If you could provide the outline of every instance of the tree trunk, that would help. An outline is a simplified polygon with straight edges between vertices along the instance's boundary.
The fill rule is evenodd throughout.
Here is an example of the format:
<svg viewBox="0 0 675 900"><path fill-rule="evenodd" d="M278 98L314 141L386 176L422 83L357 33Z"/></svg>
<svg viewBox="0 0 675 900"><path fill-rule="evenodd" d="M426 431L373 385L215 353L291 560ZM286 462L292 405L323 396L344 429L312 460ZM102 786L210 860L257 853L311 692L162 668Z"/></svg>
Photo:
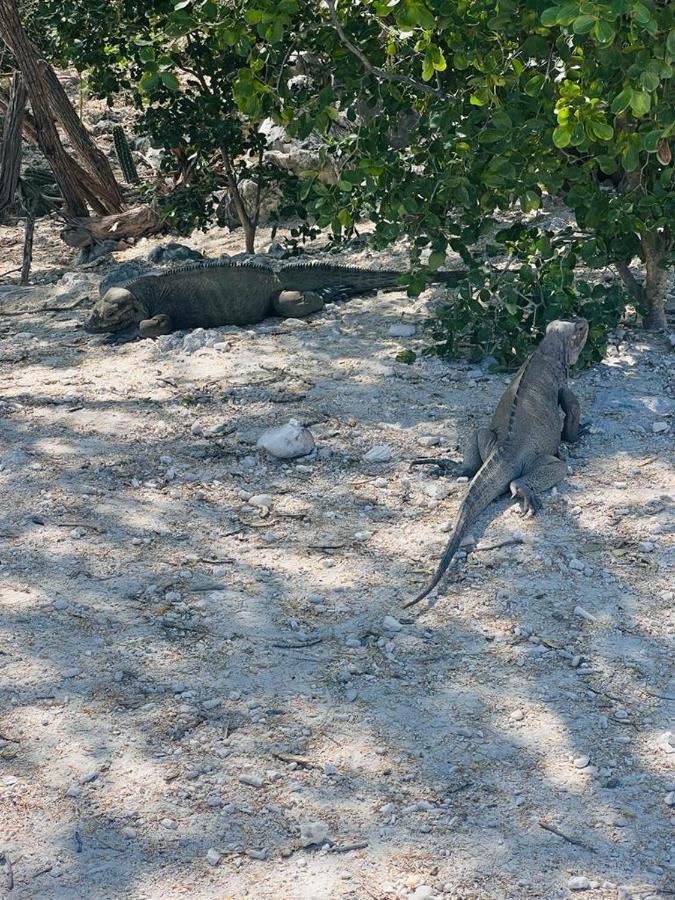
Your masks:
<svg viewBox="0 0 675 900"><path fill-rule="evenodd" d="M53 108L54 85L45 76L45 63L41 61L37 50L27 36L21 23L15 0L0 0L0 36L13 55L26 83L33 113L39 145L53 172L64 199L66 213L73 215L86 216L88 203L97 211L102 213L118 211L121 205L120 198L111 196L108 187L97 174L93 175L82 169L62 145L53 117L58 111ZM58 105L60 112L62 101L58 100Z"/></svg>
<svg viewBox="0 0 675 900"><path fill-rule="evenodd" d="M643 240L646 274L644 290L644 302L647 309L647 315L644 325L647 330L661 330L667 327L665 308L666 293L668 281L668 271L659 265L663 259L664 255L657 243L656 249L646 246Z"/></svg>
<svg viewBox="0 0 675 900"><path fill-rule="evenodd" d="M240 222L244 231L246 252L253 254L254 250L258 213L253 221L247 211L237 184L236 179L228 151L221 147L221 153L223 160L226 178L229 192ZM259 207L259 195L258 197L258 209Z"/></svg>
<svg viewBox="0 0 675 900"><path fill-rule="evenodd" d="M39 61L52 98L52 108L74 146L78 150L85 168L100 182L100 189L106 191L102 197L110 207L109 212L119 211L123 205L123 199L120 188L116 181L111 167L106 157L96 145L70 102L64 89L55 72L43 59Z"/></svg>
<svg viewBox="0 0 675 900"><path fill-rule="evenodd" d="M24 112L22 127L23 131L23 137L28 141L36 145L38 142L33 116L27 111ZM10 94L4 90L0 90L0 113L4 117L8 115L10 100Z"/></svg>
<svg viewBox="0 0 675 900"><path fill-rule="evenodd" d="M7 206L11 205L15 197L20 174L22 149L22 128L27 96L27 91L20 73L15 72L12 80L7 111L4 123L2 139L0 146L0 216Z"/></svg>

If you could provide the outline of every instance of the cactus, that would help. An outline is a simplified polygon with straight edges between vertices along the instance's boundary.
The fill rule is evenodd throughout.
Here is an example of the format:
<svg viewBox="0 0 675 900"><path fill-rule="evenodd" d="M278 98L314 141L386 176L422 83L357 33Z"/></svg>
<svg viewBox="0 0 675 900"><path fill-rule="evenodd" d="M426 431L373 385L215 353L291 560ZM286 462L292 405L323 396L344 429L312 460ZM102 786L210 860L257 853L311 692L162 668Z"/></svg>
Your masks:
<svg viewBox="0 0 675 900"><path fill-rule="evenodd" d="M136 168L123 127L120 125L115 125L112 130L115 150L119 164L126 182L130 184L138 184L140 180Z"/></svg>

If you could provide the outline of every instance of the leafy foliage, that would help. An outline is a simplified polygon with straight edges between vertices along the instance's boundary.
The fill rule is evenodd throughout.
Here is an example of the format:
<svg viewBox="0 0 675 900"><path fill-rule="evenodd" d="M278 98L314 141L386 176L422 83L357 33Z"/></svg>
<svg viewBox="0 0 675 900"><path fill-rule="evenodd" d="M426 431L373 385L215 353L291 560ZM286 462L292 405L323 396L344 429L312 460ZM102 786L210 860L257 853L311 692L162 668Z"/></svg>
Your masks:
<svg viewBox="0 0 675 900"><path fill-rule="evenodd" d="M513 369L544 335L548 322L582 315L590 322L589 337L579 362L581 367L597 361L604 355L607 331L616 326L620 320L626 304L626 292L615 283L590 285L587 281L575 279L575 267L582 244L570 234L555 235L519 223L496 234L494 245L488 245L488 254L509 254L509 264L500 270L488 264L474 266L466 282L460 286L455 297L442 307L430 325L434 343L433 352L440 356L466 354L475 361L485 356L493 356L500 368Z"/></svg>

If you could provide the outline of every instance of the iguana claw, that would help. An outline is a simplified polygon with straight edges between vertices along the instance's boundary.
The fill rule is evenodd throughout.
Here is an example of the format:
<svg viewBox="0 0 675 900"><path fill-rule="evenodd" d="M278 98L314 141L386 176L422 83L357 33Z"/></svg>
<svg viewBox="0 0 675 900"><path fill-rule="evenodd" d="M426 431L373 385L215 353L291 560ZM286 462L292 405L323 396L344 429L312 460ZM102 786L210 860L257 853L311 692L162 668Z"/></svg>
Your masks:
<svg viewBox="0 0 675 900"><path fill-rule="evenodd" d="M518 498L520 509L519 514L524 517L532 517L541 509L542 505L541 501L535 491L523 482L515 480L510 483L511 496Z"/></svg>

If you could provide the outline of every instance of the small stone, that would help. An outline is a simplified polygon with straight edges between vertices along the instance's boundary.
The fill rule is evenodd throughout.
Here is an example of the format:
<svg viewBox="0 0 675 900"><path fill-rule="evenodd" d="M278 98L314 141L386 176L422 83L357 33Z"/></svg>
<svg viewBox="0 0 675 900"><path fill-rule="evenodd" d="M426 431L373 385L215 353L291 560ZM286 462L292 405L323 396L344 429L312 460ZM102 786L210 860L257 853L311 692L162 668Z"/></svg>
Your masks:
<svg viewBox="0 0 675 900"><path fill-rule="evenodd" d="M363 460L370 463L383 463L391 461L393 457L391 449L388 445L375 445L364 455Z"/></svg>
<svg viewBox="0 0 675 900"><path fill-rule="evenodd" d="M218 866L221 860L221 856L215 848L211 847L207 852L206 857L209 864L214 867Z"/></svg>
<svg viewBox="0 0 675 900"><path fill-rule="evenodd" d="M590 761L590 757L587 755L582 755L575 758L573 762L575 768L580 769L585 769L589 765Z"/></svg>
<svg viewBox="0 0 675 900"><path fill-rule="evenodd" d="M81 793L81 789L80 785L76 784L71 784L65 793L67 797L75 799L80 797Z"/></svg>
<svg viewBox="0 0 675 900"><path fill-rule="evenodd" d="M301 426L296 420L292 419L285 425L267 430L261 435L256 444L257 448L266 450L267 453L276 458L283 459L290 459L305 456L312 452L316 446L312 433L306 428Z"/></svg>
<svg viewBox="0 0 675 900"><path fill-rule="evenodd" d="M644 552L650 553L655 550L655 544L650 541L644 541L639 544L640 549Z"/></svg>
<svg viewBox="0 0 675 900"><path fill-rule="evenodd" d="M510 719L516 721L522 721L524 718L524 712L520 709L515 709L510 715Z"/></svg>
<svg viewBox="0 0 675 900"><path fill-rule="evenodd" d="M592 886L588 878L584 876L574 876L568 880L567 885L570 890L575 891L588 890Z"/></svg>
<svg viewBox="0 0 675 900"><path fill-rule="evenodd" d="M675 735L672 731L667 731L661 735L658 741L659 748L668 754L675 753Z"/></svg>
<svg viewBox="0 0 675 900"><path fill-rule="evenodd" d="M402 630L403 626L397 619L387 614L382 621L382 627L386 630L392 632L398 632Z"/></svg>
<svg viewBox="0 0 675 900"><path fill-rule="evenodd" d="M418 438L418 444L423 447L428 448L440 445L442 439L438 436L432 435L424 435Z"/></svg>
<svg viewBox="0 0 675 900"><path fill-rule="evenodd" d="M262 788L264 785L264 779L260 777L255 775L244 774L239 777L239 783L258 788Z"/></svg>
<svg viewBox="0 0 675 900"><path fill-rule="evenodd" d="M569 568L576 571L583 571L585 565L581 561L573 557L568 564Z"/></svg>
<svg viewBox="0 0 675 900"><path fill-rule="evenodd" d="M427 885L419 885L411 896L411 900L430 900L434 893L433 889Z"/></svg>
<svg viewBox="0 0 675 900"><path fill-rule="evenodd" d="M388 331L389 336L396 337L410 337L416 334L416 327L413 325L401 323L398 323L391 325Z"/></svg>
<svg viewBox="0 0 675 900"><path fill-rule="evenodd" d="M355 702L358 697L358 691L353 687L347 689L345 695L347 701L351 703L351 702Z"/></svg>
<svg viewBox="0 0 675 900"><path fill-rule="evenodd" d="M675 807L675 791L670 791L665 795L664 800L665 804L670 807Z"/></svg>
<svg viewBox="0 0 675 900"><path fill-rule="evenodd" d="M203 434L204 430L202 425L196 420L191 426L191 433L195 436L199 436Z"/></svg>
<svg viewBox="0 0 675 900"><path fill-rule="evenodd" d="M668 432L669 428L669 424L664 421L660 421L652 423L652 432L656 434Z"/></svg>
<svg viewBox="0 0 675 900"><path fill-rule="evenodd" d="M54 600L53 599L52 604L53 608L60 611L68 608L68 603L62 599L58 598Z"/></svg>
<svg viewBox="0 0 675 900"><path fill-rule="evenodd" d="M430 497L435 500L442 500L448 497L452 489L450 485L447 482L435 481L424 485L424 492Z"/></svg>
<svg viewBox="0 0 675 900"><path fill-rule="evenodd" d="M62 677L65 679L69 679L77 677L80 673L80 669L76 667L65 669L62 673Z"/></svg>
<svg viewBox="0 0 675 900"><path fill-rule="evenodd" d="M273 497L268 494L258 494L250 497L247 501L249 505L262 509L271 507L273 503Z"/></svg>
<svg viewBox="0 0 675 900"><path fill-rule="evenodd" d="M169 830L176 830L176 825L175 821L170 818L164 818L159 822L163 827Z"/></svg>
<svg viewBox="0 0 675 900"><path fill-rule="evenodd" d="M301 843L304 848L312 845L323 843L327 839L329 828L328 823L318 820L316 821L305 821L300 823L300 827L301 831L300 836Z"/></svg>

